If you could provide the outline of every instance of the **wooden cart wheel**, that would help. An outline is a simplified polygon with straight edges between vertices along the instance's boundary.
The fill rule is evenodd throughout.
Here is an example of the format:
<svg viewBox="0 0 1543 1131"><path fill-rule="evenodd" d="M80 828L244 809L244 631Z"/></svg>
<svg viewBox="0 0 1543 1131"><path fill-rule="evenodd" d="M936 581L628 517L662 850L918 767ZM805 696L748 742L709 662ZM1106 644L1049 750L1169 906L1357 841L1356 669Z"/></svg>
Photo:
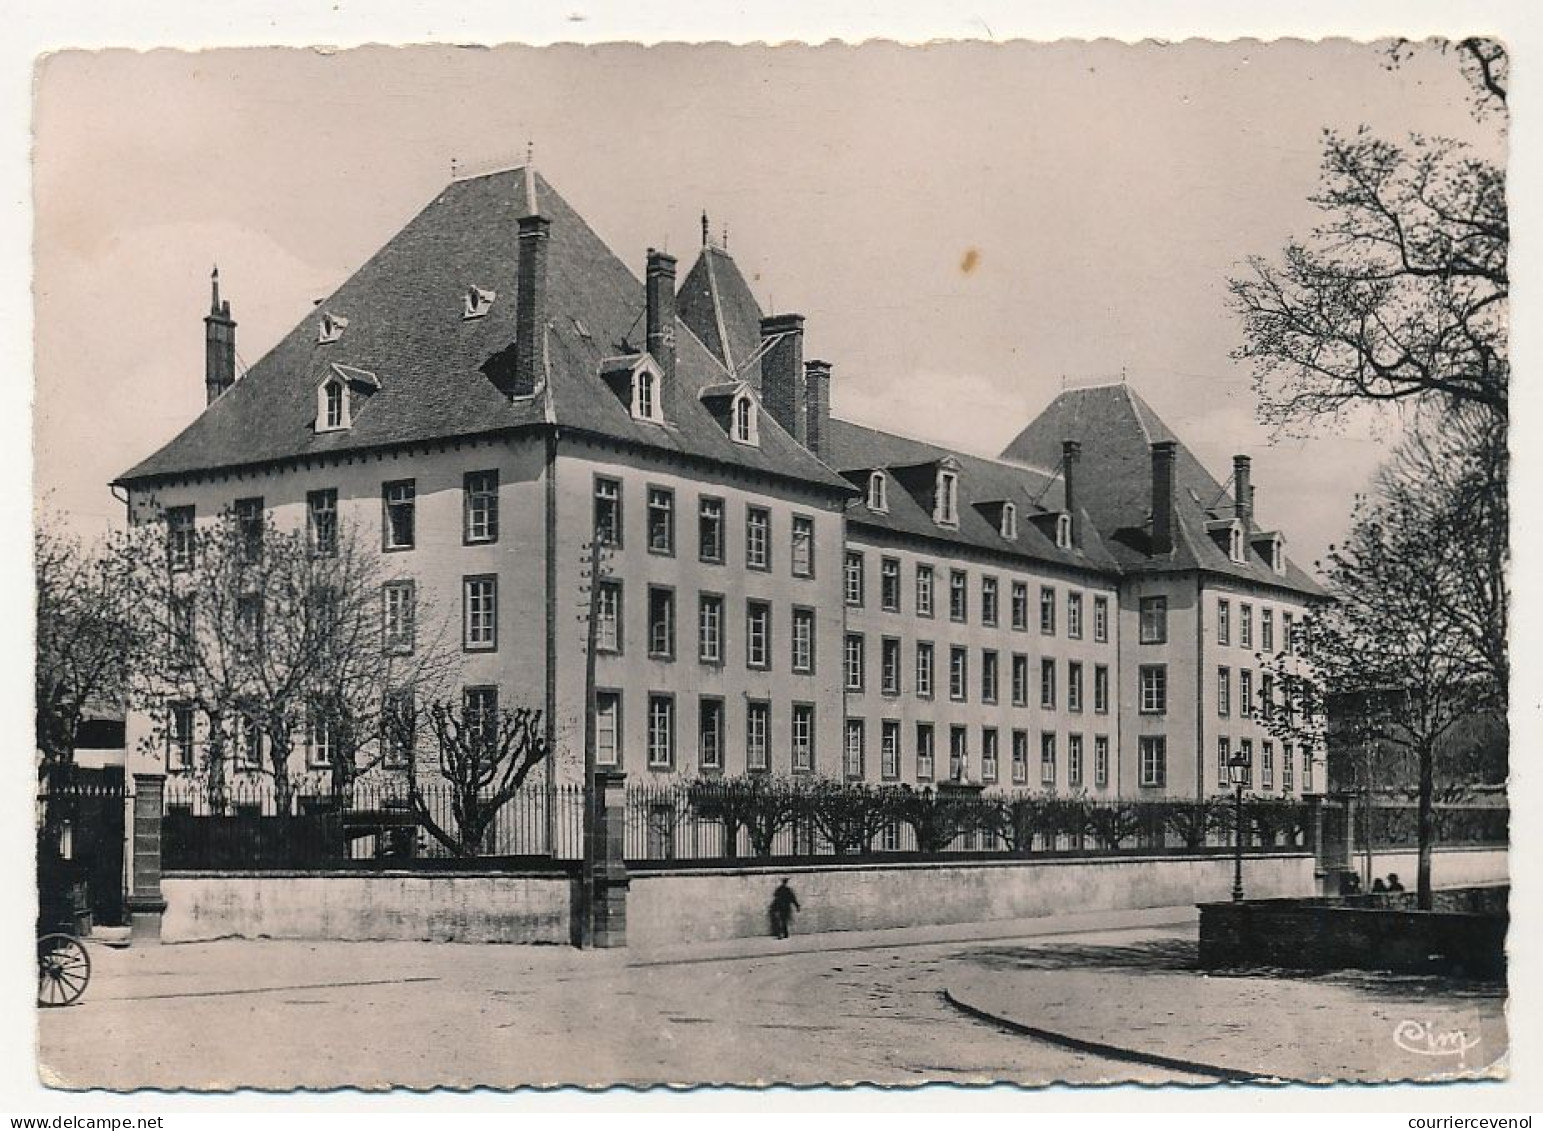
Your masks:
<svg viewBox="0 0 1543 1131"><path fill-rule="evenodd" d="M67 1006L78 1000L85 990L90 978L90 958L84 946L75 938L66 934L50 934L39 939L37 944L38 972L37 1004L43 1007Z"/></svg>

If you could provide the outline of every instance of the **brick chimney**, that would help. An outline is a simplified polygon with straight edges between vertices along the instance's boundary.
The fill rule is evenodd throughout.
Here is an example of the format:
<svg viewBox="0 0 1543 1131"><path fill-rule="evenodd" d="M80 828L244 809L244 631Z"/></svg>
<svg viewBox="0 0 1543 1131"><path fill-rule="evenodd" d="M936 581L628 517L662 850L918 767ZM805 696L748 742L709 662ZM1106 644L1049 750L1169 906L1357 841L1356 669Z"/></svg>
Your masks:
<svg viewBox="0 0 1543 1131"><path fill-rule="evenodd" d="M550 219L535 213L520 217L518 224L517 269L514 358L513 373L504 392L513 397L532 395L545 379L545 338L547 323L547 263L550 240Z"/></svg>
<svg viewBox="0 0 1543 1131"><path fill-rule="evenodd" d="M1246 525L1251 517L1253 509L1253 492L1251 482L1251 461L1249 456L1240 454L1233 457L1234 473L1234 509L1235 517Z"/></svg>
<svg viewBox="0 0 1543 1131"><path fill-rule="evenodd" d="M218 270L216 266L211 275L211 311L204 319L206 327L206 405L211 404L235 383L235 330L237 323L230 317L230 303L220 299Z"/></svg>
<svg viewBox="0 0 1543 1131"><path fill-rule="evenodd" d="M819 360L810 360L804 364L805 382L805 411L806 445L809 451L818 457L823 455L829 441L831 363Z"/></svg>
<svg viewBox="0 0 1543 1131"><path fill-rule="evenodd" d="M1150 556L1170 555L1174 548L1175 477L1176 442L1164 441L1151 444L1151 535L1149 543Z"/></svg>
<svg viewBox="0 0 1543 1131"><path fill-rule="evenodd" d="M763 318L760 323L762 341L765 348L761 358L761 396L765 408L776 421L801 444L807 444L804 385L803 346L803 316L798 314L782 314Z"/></svg>
<svg viewBox="0 0 1543 1131"><path fill-rule="evenodd" d="M1081 443L1074 440L1063 440L1062 445L1063 454L1062 469L1066 512L1070 516L1072 546L1081 546L1082 534L1081 525L1078 513L1076 492L1079 480L1079 469L1081 453Z"/></svg>
<svg viewBox="0 0 1543 1131"><path fill-rule="evenodd" d="M666 381L672 380L675 374L676 360L675 324L676 320L676 259L668 254L651 248L648 250L645 281L646 303L646 348L658 365Z"/></svg>

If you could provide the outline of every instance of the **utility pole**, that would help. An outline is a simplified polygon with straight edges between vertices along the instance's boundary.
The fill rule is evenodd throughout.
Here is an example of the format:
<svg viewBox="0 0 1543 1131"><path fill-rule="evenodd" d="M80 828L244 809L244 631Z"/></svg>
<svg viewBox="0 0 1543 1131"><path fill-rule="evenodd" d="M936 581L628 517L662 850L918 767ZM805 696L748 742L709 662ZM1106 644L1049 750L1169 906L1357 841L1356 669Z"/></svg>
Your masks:
<svg viewBox="0 0 1543 1131"><path fill-rule="evenodd" d="M593 945L594 926L596 867L600 852L601 819L598 810L599 800L596 785L596 733L597 711L596 668L602 539L597 530L590 543L588 561L588 586L586 622L583 800L583 850L581 880L580 947L587 949Z"/></svg>

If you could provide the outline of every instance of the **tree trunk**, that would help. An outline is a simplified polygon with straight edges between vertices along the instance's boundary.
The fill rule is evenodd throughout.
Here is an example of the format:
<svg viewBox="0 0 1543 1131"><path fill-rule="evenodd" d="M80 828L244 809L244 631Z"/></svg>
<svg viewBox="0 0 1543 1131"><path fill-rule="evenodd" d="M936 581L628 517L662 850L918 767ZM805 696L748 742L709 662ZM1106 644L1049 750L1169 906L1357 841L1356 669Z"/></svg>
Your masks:
<svg viewBox="0 0 1543 1131"><path fill-rule="evenodd" d="M1432 743L1426 743L1420 748L1419 759L1418 830L1417 908L1429 911L1432 907L1432 893L1431 872L1434 835L1433 804L1433 774L1434 752Z"/></svg>

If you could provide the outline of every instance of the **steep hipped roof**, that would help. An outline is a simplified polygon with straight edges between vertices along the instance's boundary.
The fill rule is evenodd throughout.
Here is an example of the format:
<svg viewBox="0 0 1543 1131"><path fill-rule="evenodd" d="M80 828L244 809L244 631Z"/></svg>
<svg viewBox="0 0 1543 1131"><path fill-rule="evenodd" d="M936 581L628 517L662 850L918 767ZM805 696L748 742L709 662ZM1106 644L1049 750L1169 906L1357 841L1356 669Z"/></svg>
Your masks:
<svg viewBox="0 0 1543 1131"><path fill-rule="evenodd" d="M644 293L642 284L539 174L533 177L540 212L550 220L546 351L549 379L539 396L508 400L480 369L515 341L517 219L529 211L525 170L515 169L453 182L176 438L121 477L120 482L552 424L844 490L849 486L762 414L758 448L733 443L697 397L701 386L725 381L726 373L708 349L678 328L677 375L664 389L665 425L638 422L598 376L601 359L642 349ZM380 384L345 431L316 432L316 387L335 363L376 374ZM498 295L484 317L465 319L463 297L473 285ZM341 338L326 345L317 341L320 311L349 319Z"/></svg>
<svg viewBox="0 0 1543 1131"><path fill-rule="evenodd" d="M727 368L737 369L737 376L759 389L760 375L759 361L747 364L760 346L760 322L763 312L733 258L721 248L709 244L704 246L697 260L680 286L677 299L679 316L714 357Z"/></svg>
<svg viewBox="0 0 1543 1131"><path fill-rule="evenodd" d="M830 424L826 461L865 485L867 472L884 468L890 475L886 512L869 511L862 498L848 503L848 522L1080 568L1114 573L1116 565L1084 508L1079 506L1082 544L1080 549L1064 550L1032 518L1064 508L1064 486L1060 478L1044 470L974 456L833 418ZM938 525L929 510L905 485L912 469L938 462L949 457L959 464L958 529ZM1017 538L1004 538L995 519L1000 503L1014 502L1018 513Z"/></svg>
<svg viewBox="0 0 1543 1131"><path fill-rule="evenodd" d="M1053 466L1060 462L1063 440L1077 440L1082 444L1078 502L1088 511L1121 567L1130 571L1201 569L1269 585L1282 586L1315 596L1324 592L1307 574L1288 559L1285 574L1277 574L1256 546L1245 539L1247 562L1237 564L1207 531L1207 521L1233 514L1232 498L1140 396L1123 383L1065 390L1003 450L1003 459ZM1151 496L1151 443L1176 442L1174 553L1157 559L1148 555ZM1250 520L1246 534L1259 534L1262 529Z"/></svg>

